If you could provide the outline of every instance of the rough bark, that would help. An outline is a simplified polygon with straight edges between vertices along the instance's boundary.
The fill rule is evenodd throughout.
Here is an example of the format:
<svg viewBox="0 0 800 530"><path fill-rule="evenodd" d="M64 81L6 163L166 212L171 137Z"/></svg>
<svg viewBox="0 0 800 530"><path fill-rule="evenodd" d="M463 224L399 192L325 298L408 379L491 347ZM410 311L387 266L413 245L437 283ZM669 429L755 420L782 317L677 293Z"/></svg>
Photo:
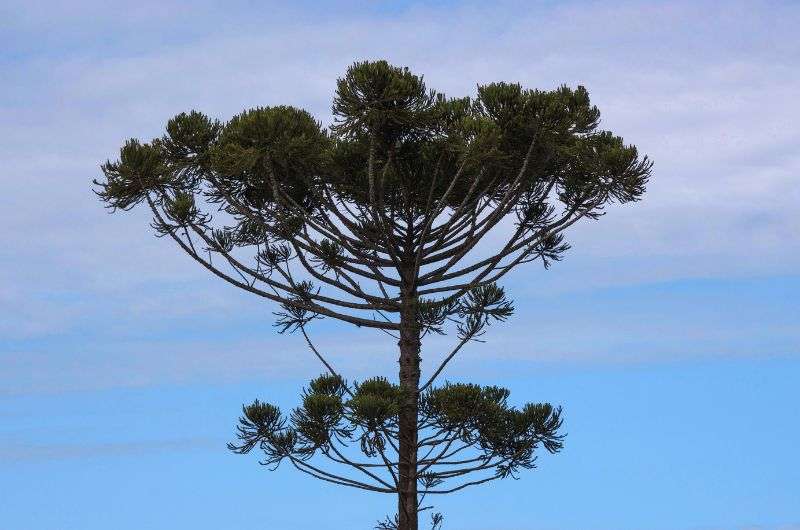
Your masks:
<svg viewBox="0 0 800 530"><path fill-rule="evenodd" d="M403 297L402 309L400 314L399 367L399 383L404 392L403 404L399 414L399 447L398 530L418 530L417 479L417 452L418 434L417 430L418 394L420 375L420 331L416 316L416 295L412 292L407 292Z"/></svg>

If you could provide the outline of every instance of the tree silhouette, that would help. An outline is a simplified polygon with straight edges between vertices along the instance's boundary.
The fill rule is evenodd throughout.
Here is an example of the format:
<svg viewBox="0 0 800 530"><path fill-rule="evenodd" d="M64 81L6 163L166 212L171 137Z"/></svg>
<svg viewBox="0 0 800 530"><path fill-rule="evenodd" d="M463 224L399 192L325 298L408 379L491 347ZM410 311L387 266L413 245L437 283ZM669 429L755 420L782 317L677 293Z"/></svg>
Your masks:
<svg viewBox="0 0 800 530"><path fill-rule="evenodd" d="M233 452L261 451L268 466L286 462L319 480L397 496L397 513L378 527L416 530L424 498L511 476L534 465L538 447L555 454L562 447L561 410L545 403L511 407L506 388L457 383L433 384L466 343L479 340L491 324L509 319L515 309L497 282L518 265L539 260L546 268L568 249L562 233L580 219L598 219L609 203L637 201L643 194L653 164L616 135L598 129L600 114L585 89L527 90L517 84L497 83L478 86L477 97L449 98L426 87L421 76L379 60L353 64L338 82L332 108L335 123L327 130L306 111L287 106L254 108L221 123L193 110L168 121L165 135L146 144L132 138L121 148L119 160L101 165L105 178L95 182L98 195L113 212L145 204L152 210L155 234L171 238L188 255L214 275L239 288L279 304L277 323L280 332L300 334L328 371L304 388L301 404L287 415L274 406L258 401L244 407ZM308 331L314 319L329 318L384 332L398 341L399 374L396 383L380 376L349 384L312 342ZM420 378L421 339L432 334L454 334L454 345L428 377ZM432 525L441 526L441 514L433 515Z"/></svg>

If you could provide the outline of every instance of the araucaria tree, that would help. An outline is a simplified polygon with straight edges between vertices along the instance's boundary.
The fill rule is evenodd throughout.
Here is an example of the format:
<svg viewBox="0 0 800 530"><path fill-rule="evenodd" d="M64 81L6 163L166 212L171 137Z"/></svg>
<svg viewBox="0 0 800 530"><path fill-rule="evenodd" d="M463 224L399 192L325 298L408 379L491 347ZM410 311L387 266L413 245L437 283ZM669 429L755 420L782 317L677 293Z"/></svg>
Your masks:
<svg viewBox="0 0 800 530"><path fill-rule="evenodd" d="M534 466L537 448L555 453L562 447L561 410L545 403L512 407L506 388L457 383L436 384L445 367L464 346L484 335L489 325L512 316L513 306L498 282L515 267L535 260L547 267L568 249L562 233L581 219L599 219L608 203L637 201L644 193L652 163L617 136L598 129L600 113L583 87L545 91L525 89L518 84L496 83L478 86L477 96L451 99L426 87L421 77L383 61L355 63L337 83L333 104L333 124L327 130L307 112L287 105L249 109L222 124L197 111L179 114L167 123L165 135L146 144L132 138L121 149L119 160L102 164L104 178L96 182L98 195L111 210L128 210L143 203L152 211L155 234L169 238L200 265L224 281L276 304L279 332L298 332L327 370L304 389L301 404L287 415L276 407L258 400L242 408L237 440L229 448L240 454L259 449L267 466L289 463L304 473L335 484L396 495L398 513L379 527L416 530L424 498L507 477ZM311 340L309 326L323 317L386 333L397 341L399 370L395 381L380 376L349 384ZM423 337L453 334L453 346L423 379L420 367Z"/></svg>

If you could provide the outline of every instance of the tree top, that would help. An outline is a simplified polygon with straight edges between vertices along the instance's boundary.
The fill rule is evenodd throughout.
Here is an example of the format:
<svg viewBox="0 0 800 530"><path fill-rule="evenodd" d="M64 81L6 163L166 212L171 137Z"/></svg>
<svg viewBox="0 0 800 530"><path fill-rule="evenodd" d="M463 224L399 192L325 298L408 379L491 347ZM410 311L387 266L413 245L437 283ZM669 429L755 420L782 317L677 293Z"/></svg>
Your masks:
<svg viewBox="0 0 800 530"><path fill-rule="evenodd" d="M122 149L120 160L103 166L109 181L101 194L111 207L127 208L143 200L145 192L161 185L191 194L205 193L207 198L229 208L230 199L204 187L224 185L235 199L256 210L273 208L278 191L313 213L321 208L320 194L331 192L363 206L369 203L370 178L381 181L373 185L382 209L419 214L431 202L444 199L451 208L460 204L476 180L480 183L471 191L486 197L502 195L517 178L522 165L522 191L532 191L555 178L553 190L564 205L634 201L642 195L652 165L620 137L598 129L601 114L582 85L574 89L564 86L548 91L525 89L519 84L499 82L478 86L476 97L449 98L427 87L422 77L383 61L354 63L337 82L332 108L335 123L327 130L307 111L289 106L260 107L244 111L223 124L197 111L178 114L167 123L165 135L147 144L131 139Z"/></svg>

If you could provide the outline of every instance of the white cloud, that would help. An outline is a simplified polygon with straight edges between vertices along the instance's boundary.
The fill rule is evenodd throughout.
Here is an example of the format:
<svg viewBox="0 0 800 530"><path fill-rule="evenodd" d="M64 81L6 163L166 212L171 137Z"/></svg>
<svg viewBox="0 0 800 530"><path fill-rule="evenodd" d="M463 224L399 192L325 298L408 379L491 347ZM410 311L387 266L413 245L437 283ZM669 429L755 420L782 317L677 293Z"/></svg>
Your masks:
<svg viewBox="0 0 800 530"><path fill-rule="evenodd" d="M476 82L515 80L543 89L563 83L586 85L604 114L604 124L655 158L655 176L643 204L612 209L602 221L582 226L572 234L575 249L550 281L591 286L702 276L766 275L792 272L800 263L800 205L798 136L800 75L794 65L800 45L794 36L800 8L791 4L665 2L647 5L606 3L539 5L526 3L437 8L415 6L390 14L346 4L339 12L276 8L249 16L242 10L163 2L157 11L99 4L76 10L16 8L7 29L15 36L13 60L0 63L6 82L0 104L0 126L9 133L0 147L0 241L0 302L7 317L0 327L0 336L15 339L61 333L99 315L98 298L128 307L114 314L131 324L148 312L175 319L182 312L202 314L239 310L243 306L196 267L164 241L154 241L147 231L148 216L143 212L108 217L90 191L90 180L126 137L159 135L167 117L193 107L223 119L248 106L288 103L308 108L326 122L335 79L354 59L384 57L425 74L429 84L453 95L473 93ZM191 285L192 293L163 292L167 284ZM50 42L61 46L39 47L35 40L44 29Z"/></svg>

